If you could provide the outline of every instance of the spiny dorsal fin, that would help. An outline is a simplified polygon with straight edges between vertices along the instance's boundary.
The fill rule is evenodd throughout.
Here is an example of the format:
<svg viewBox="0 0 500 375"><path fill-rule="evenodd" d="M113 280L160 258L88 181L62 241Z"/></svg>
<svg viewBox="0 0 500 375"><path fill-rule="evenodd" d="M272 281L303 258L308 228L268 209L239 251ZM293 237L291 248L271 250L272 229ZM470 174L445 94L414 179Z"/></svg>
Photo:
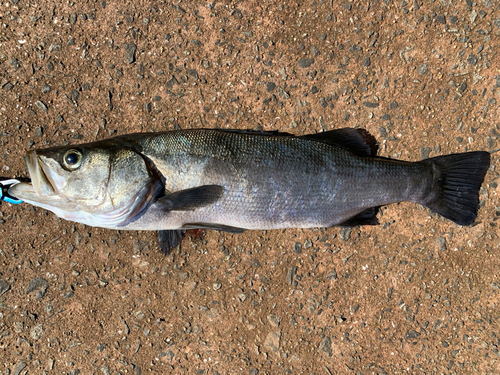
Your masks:
<svg viewBox="0 0 500 375"><path fill-rule="evenodd" d="M310 134L302 136L300 138L313 140L336 146L342 147L348 150L352 153L358 156L376 156L378 149L378 145L376 140L366 129L342 128L315 134Z"/></svg>

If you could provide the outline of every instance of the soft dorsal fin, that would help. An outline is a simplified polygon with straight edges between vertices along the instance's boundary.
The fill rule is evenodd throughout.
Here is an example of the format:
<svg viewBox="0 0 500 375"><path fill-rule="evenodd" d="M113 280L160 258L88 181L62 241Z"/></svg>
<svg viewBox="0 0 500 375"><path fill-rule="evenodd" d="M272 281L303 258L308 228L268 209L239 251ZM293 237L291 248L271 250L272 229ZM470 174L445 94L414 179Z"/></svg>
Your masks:
<svg viewBox="0 0 500 375"><path fill-rule="evenodd" d="M376 156L378 149L378 145L376 140L366 129L342 128L329 131L301 136L301 138L313 140L324 143L345 148L357 156Z"/></svg>
<svg viewBox="0 0 500 375"><path fill-rule="evenodd" d="M252 135L274 136L284 136L293 137L294 135L290 133L278 131L253 130L251 129L217 129L217 131L231 133L239 134Z"/></svg>

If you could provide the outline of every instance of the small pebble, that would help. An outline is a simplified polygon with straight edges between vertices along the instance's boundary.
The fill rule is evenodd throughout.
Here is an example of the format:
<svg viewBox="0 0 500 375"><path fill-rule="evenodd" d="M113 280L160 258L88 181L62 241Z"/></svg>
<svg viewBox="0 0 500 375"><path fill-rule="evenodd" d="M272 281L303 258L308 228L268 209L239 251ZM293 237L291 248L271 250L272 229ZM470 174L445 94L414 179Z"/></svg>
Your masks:
<svg viewBox="0 0 500 375"><path fill-rule="evenodd" d="M268 349L277 354L279 353L281 334L281 332L277 331L279 332L269 332L264 341L263 346Z"/></svg>
<svg viewBox="0 0 500 375"><path fill-rule="evenodd" d="M420 75L425 75L427 73L428 69L428 65L426 64L421 64L417 69L417 70Z"/></svg>
<svg viewBox="0 0 500 375"><path fill-rule="evenodd" d="M286 277L286 282L291 285L293 281L295 275L297 271L297 267L295 266L291 266L293 267L290 267Z"/></svg>
<svg viewBox="0 0 500 375"><path fill-rule="evenodd" d="M293 252L297 254L300 254L302 251L302 244L299 242L295 242L294 246L293 247Z"/></svg>
<svg viewBox="0 0 500 375"><path fill-rule="evenodd" d="M136 60L135 54L136 52L137 47L135 44L131 43L125 43L123 47L125 50L125 56L127 63L131 64L135 62Z"/></svg>
<svg viewBox="0 0 500 375"><path fill-rule="evenodd" d="M13 327L14 325L14 331L19 334L20 333L22 333L24 329L24 323L22 322L14 322Z"/></svg>
<svg viewBox="0 0 500 375"><path fill-rule="evenodd" d="M267 316L267 318L271 325L276 328L279 327L281 321L281 317L273 314L271 314Z"/></svg>
<svg viewBox="0 0 500 375"><path fill-rule="evenodd" d="M341 228L339 232L340 232L340 236L341 240L345 242L349 240L352 230L352 228Z"/></svg>
<svg viewBox="0 0 500 375"><path fill-rule="evenodd" d="M47 280L43 278L36 278L32 280L31 280L27 289L25 293L28 294L35 290L39 290L39 291L36 298L39 299L43 297L49 285Z"/></svg>
<svg viewBox="0 0 500 375"><path fill-rule="evenodd" d="M333 270L327 274L326 277L327 279L332 280L337 280L337 274L336 270Z"/></svg>
<svg viewBox="0 0 500 375"><path fill-rule="evenodd" d="M314 62L314 59L312 58L301 58L303 59L299 59L297 63L299 67L304 68L310 67Z"/></svg>
<svg viewBox="0 0 500 375"><path fill-rule="evenodd" d="M46 113L47 113L48 108L47 107L43 102L38 100L34 103L37 108L42 111Z"/></svg>
<svg viewBox="0 0 500 375"><path fill-rule="evenodd" d="M471 23L474 23L476 19L478 14L477 13L474 9L469 15L469 20L470 18Z"/></svg>
<svg viewBox="0 0 500 375"><path fill-rule="evenodd" d="M420 336L421 334L418 332L414 330L410 330L412 331L407 331L405 334L405 338L408 339L414 339Z"/></svg>
<svg viewBox="0 0 500 375"><path fill-rule="evenodd" d="M13 58L10 60L10 64L15 70L19 70L17 69L21 68L21 64L17 59Z"/></svg>
<svg viewBox="0 0 500 375"><path fill-rule="evenodd" d="M77 90L72 90L71 93L71 97L74 102L77 102L79 98L80 94Z"/></svg>
<svg viewBox="0 0 500 375"><path fill-rule="evenodd" d="M16 364L13 370L12 375L20 375L23 370L27 367L27 365L26 363L21 361ZM6 373L7 375L7 372Z"/></svg>
<svg viewBox="0 0 500 375"><path fill-rule="evenodd" d="M9 291L11 286L10 285L7 281L3 280L0 280L0 296Z"/></svg>
<svg viewBox="0 0 500 375"><path fill-rule="evenodd" d="M421 160L428 159L431 151L432 151L432 149L428 147L424 147L420 149L421 153Z"/></svg>
<svg viewBox="0 0 500 375"><path fill-rule="evenodd" d="M333 354L332 349L332 341L330 337L326 336L321 340L321 341L317 350L325 352L329 357L332 357Z"/></svg>
<svg viewBox="0 0 500 375"><path fill-rule="evenodd" d="M378 103L372 102L364 102L362 103L365 107L372 108L376 108L380 105Z"/></svg>
<svg viewBox="0 0 500 375"><path fill-rule="evenodd" d="M31 329L30 334L33 340L39 340L42 336L44 333L44 328L43 324L39 324L37 325Z"/></svg>
<svg viewBox="0 0 500 375"><path fill-rule="evenodd" d="M436 239L436 240L438 244L440 253L441 252L444 251L447 249L446 242L446 238L441 236Z"/></svg>
<svg viewBox="0 0 500 375"><path fill-rule="evenodd" d="M12 83L8 82L6 83L1 87L7 90L12 90L14 86Z"/></svg>
<svg viewBox="0 0 500 375"><path fill-rule="evenodd" d="M437 22L442 24L446 24L446 19L444 15L438 15L437 17L436 15L436 20Z"/></svg>

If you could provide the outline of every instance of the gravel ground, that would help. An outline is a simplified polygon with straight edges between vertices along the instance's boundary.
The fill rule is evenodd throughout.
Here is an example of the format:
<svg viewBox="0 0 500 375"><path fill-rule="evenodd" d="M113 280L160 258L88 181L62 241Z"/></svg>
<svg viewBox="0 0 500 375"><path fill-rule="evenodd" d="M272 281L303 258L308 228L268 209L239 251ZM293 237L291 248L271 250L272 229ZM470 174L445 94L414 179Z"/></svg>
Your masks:
<svg viewBox="0 0 500 375"><path fill-rule="evenodd" d="M442 374L499 374L500 319L498 154L493 154L491 167L480 193L481 207L477 222L470 227L460 227L415 204L398 204L383 208L379 227L246 232L240 236L210 231L191 231L171 258L158 251L155 233L112 231L65 222L44 210L25 205L0 205L0 372L4 374L143 374L147 373L242 374L304 373L311 374ZM379 139L381 155L411 160L470 150L498 150L500 146L500 4L497 0L465 1L368 1L260 2L256 1L203 3L195 1L75 2L0 0L0 175L26 177L25 150L53 145L86 142L131 132L204 127L279 130L302 134L344 127L364 127Z"/></svg>

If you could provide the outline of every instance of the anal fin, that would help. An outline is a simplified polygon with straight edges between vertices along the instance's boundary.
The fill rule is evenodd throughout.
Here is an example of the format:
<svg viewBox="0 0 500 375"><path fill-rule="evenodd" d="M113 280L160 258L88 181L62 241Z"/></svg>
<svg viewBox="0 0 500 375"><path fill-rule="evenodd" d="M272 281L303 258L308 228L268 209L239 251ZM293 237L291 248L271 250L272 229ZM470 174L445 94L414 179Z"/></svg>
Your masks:
<svg viewBox="0 0 500 375"><path fill-rule="evenodd" d="M182 229L210 229L224 231L226 232L238 234L244 232L246 229L231 226L214 223L187 223L182 226Z"/></svg>
<svg viewBox="0 0 500 375"><path fill-rule="evenodd" d="M224 231L237 234L245 231L246 229L213 223L187 223L182 226L182 228L174 230L162 230L158 231L158 240L159 246L161 250L165 255L169 255L174 248L180 245L183 238L186 230L197 229L210 229Z"/></svg>
<svg viewBox="0 0 500 375"><path fill-rule="evenodd" d="M336 225L336 226L347 227L352 227L364 225L378 225L379 223L378 218L376 217L381 207L371 207L346 220L343 222Z"/></svg>

